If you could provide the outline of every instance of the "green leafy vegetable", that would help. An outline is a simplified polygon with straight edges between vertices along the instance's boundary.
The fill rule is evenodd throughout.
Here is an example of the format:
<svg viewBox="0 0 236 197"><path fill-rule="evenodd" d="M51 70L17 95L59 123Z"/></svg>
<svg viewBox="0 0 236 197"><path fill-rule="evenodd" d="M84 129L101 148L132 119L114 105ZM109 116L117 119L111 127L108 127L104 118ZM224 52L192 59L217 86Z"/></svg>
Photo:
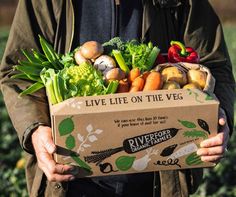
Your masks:
<svg viewBox="0 0 236 197"><path fill-rule="evenodd" d="M43 37L39 35L39 40L43 51L45 55L49 62L53 65L55 69L62 69L63 67L64 66L60 63L59 58L59 54L57 54L53 48Z"/></svg>
<svg viewBox="0 0 236 197"><path fill-rule="evenodd" d="M44 87L44 83L43 85L41 82L37 82L33 84L29 87L28 88L21 92L19 96L27 95L28 94L32 94L32 93L37 91Z"/></svg>
<svg viewBox="0 0 236 197"><path fill-rule="evenodd" d="M139 43L137 40L133 40L126 42L119 41L119 39L116 40L118 44L114 43L113 45L113 40L111 40L111 44L109 45L109 42L104 44L106 47L106 45L111 46L113 47L112 55L114 55L121 69L127 73L131 68L138 67L142 72L145 71L151 70L153 66L160 51L160 49L156 46L152 46L154 45L150 42L147 44L143 43Z"/></svg>
<svg viewBox="0 0 236 197"><path fill-rule="evenodd" d="M70 91L70 96L85 96L100 95L105 94L106 89L102 75L102 73L94 68L92 64L87 63L83 63L78 66L71 66L68 68L66 68L62 71L64 76L68 79L67 84L68 84L68 88ZM71 91L72 88L72 93Z"/></svg>
<svg viewBox="0 0 236 197"><path fill-rule="evenodd" d="M102 45L104 49L104 53L108 55L112 55L112 50L124 50L124 48L125 42L122 41L120 37L115 37L110 40L102 44Z"/></svg>
<svg viewBox="0 0 236 197"><path fill-rule="evenodd" d="M112 81L109 83L107 88L106 89L105 94L111 94L115 93L118 87L119 83L119 81L117 80L113 80L115 81Z"/></svg>
<svg viewBox="0 0 236 197"><path fill-rule="evenodd" d="M125 61L122 55L121 51L117 50L113 50L112 53L114 56L118 64L122 71L123 70L127 75L130 71L130 70L128 66L127 66Z"/></svg>

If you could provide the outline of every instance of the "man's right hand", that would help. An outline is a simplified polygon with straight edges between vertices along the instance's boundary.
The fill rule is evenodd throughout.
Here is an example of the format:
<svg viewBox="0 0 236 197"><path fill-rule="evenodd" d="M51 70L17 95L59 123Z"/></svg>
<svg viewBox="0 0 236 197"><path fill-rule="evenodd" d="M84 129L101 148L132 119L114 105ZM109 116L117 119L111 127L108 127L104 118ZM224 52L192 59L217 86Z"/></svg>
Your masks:
<svg viewBox="0 0 236 197"><path fill-rule="evenodd" d="M75 167L67 165L57 164L54 160L52 154L56 151L56 147L52 139L52 132L50 127L44 126L39 126L34 132L32 135L32 143L34 148L38 163L39 168L44 172L47 177L48 181L59 181L57 182L69 181L75 179L75 175L77 174L76 170L77 171Z"/></svg>

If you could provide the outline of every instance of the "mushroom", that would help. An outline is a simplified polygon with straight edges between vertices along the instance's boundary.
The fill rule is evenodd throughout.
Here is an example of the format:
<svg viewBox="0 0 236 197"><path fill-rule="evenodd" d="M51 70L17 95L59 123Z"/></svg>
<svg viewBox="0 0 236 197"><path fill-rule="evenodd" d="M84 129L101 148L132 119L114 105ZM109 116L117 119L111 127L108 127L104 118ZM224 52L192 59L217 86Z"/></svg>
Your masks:
<svg viewBox="0 0 236 197"><path fill-rule="evenodd" d="M77 64L79 65L85 62L91 62L89 60L84 57L81 53L80 49L79 49L75 52L74 57L74 58Z"/></svg>
<svg viewBox="0 0 236 197"><path fill-rule="evenodd" d="M104 76L109 70L110 70L116 67L116 64L113 58L107 55L102 55L96 59L94 63L94 67L102 72Z"/></svg>
<svg viewBox="0 0 236 197"><path fill-rule="evenodd" d="M126 76L125 72L123 71L119 68L114 68L110 70L105 74L105 77L106 81L119 80L117 81L124 79Z"/></svg>
<svg viewBox="0 0 236 197"><path fill-rule="evenodd" d="M80 49L81 53L84 58L93 60L100 56L103 52L104 51L103 46L99 43L95 41L88 41L86 42L82 45Z"/></svg>

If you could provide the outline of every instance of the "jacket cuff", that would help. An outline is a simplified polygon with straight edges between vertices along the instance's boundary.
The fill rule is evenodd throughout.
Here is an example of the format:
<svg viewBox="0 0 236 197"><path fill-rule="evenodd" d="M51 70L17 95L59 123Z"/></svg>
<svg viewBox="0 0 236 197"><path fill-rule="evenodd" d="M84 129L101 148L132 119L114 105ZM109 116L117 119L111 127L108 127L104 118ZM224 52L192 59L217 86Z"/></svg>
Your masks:
<svg viewBox="0 0 236 197"><path fill-rule="evenodd" d="M32 142L31 137L33 133L38 127L42 125L45 126L49 126L45 123L36 122L31 125L24 131L21 144L23 149L28 153L30 154L34 154L34 148Z"/></svg>

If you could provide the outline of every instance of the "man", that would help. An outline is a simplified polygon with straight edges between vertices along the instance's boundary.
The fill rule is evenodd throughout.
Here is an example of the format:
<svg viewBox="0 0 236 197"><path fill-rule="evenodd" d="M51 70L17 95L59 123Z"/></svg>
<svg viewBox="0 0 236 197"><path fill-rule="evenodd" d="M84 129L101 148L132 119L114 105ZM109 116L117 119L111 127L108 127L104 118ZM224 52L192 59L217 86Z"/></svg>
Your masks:
<svg viewBox="0 0 236 197"><path fill-rule="evenodd" d="M62 0L53 1L19 0L18 6L1 66L1 87L9 114L19 137L23 149L29 153L26 168L27 183L30 196L153 196L187 196L195 191L201 179L202 169L174 171L165 171L150 173L116 176L92 178L76 179L76 171L72 166L56 164L52 156L56 148L52 140L47 99L44 91L37 92L36 94L19 98L18 94L31 83L24 80L11 79L13 65L21 58L20 49L25 48L32 48L40 50L37 34L41 35L52 44L57 52L64 53L69 51L88 40L96 40L100 42L104 42L115 36L119 36L125 39L137 38L146 41L151 41L159 46L162 52L166 52L171 40L178 40L196 49L201 57L201 63L210 68L216 80L215 94L219 98L222 108L219 120L220 127L218 135L203 142L198 152L202 160L217 163L224 154L230 131L232 132L233 122L234 81L232 73L232 69L219 20L207 0L128 0L124 1L104 0L97 1L91 0L82 1Z"/></svg>

